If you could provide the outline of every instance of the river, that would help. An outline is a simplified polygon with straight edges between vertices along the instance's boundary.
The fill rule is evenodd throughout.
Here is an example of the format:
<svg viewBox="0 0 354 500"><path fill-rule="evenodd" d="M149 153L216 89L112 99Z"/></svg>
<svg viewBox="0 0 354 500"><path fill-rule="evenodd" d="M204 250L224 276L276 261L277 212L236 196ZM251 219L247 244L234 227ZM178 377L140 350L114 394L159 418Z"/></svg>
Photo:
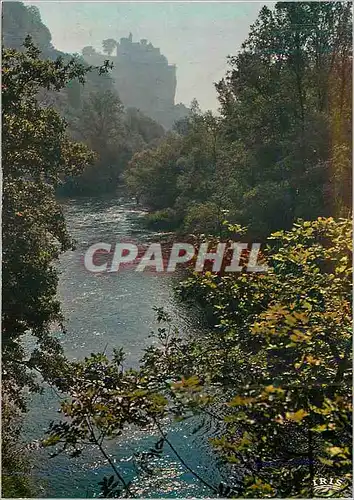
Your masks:
<svg viewBox="0 0 354 500"><path fill-rule="evenodd" d="M195 329L195 334L201 334L202 327L193 313L178 302L174 296L173 287L177 279L176 275L165 273L136 272L132 269L125 269L121 272L96 274L90 273L84 268L83 255L91 244L100 242L113 243L126 240L136 241L142 244L153 240L156 233L146 230L142 224L143 213L133 203L117 199L82 199L66 201L63 207L70 232L77 242L76 249L61 256L59 268L60 272L59 294L66 319L67 334L58 333L68 359L80 359L92 352L105 351L108 355L114 347L123 347L126 353L126 366L137 366L144 348L152 343L150 334L157 326L153 306L164 307L172 316L177 327L185 334ZM64 455L49 459L49 450L32 450L33 474L39 487L41 497L66 498L85 498L97 496L99 492L98 481L112 472L94 449L89 449L80 458L72 459ZM140 478L134 482L136 497L203 497L212 496L212 492L186 470L173 453L166 449L161 457L154 462L155 474ZM195 420L170 425L169 437L185 461L204 478L215 485L222 481L215 457L208 443L208 438L214 434L213 422ZM51 421L61 417L58 413L59 399L52 389L46 387L43 393L33 395L24 428L26 440L33 441L40 439ZM128 430L121 439L107 444L110 455L117 461L126 478L135 476L133 453L146 450L157 441L158 435L148 435L139 431Z"/></svg>

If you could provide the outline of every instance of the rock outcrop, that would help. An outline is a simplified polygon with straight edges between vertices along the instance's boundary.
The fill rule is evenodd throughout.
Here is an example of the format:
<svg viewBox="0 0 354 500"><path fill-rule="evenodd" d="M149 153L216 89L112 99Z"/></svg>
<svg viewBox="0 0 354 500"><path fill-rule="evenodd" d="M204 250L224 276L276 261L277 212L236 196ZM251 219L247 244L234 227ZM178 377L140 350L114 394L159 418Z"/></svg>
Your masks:
<svg viewBox="0 0 354 500"><path fill-rule="evenodd" d="M102 64L103 60L108 58L114 65L111 75L114 81L121 100L125 107L134 107L161 124L166 128L171 128L174 122L186 116L189 112L188 108L182 104L175 105L176 79L176 66L169 64L166 57L161 54L160 50L144 39L134 43L131 33L128 38L122 38L117 42L113 53L111 38L107 46L111 49L106 51L108 55L97 53L89 47L85 47L82 52L85 59L88 63L97 65Z"/></svg>

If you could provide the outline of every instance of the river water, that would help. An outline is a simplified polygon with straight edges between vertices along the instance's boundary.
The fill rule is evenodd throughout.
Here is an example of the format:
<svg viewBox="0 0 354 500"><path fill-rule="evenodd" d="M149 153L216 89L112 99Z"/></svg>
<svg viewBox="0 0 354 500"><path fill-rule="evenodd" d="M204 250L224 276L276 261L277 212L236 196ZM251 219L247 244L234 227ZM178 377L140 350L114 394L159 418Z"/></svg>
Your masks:
<svg viewBox="0 0 354 500"><path fill-rule="evenodd" d="M60 274L59 293L66 319L67 334L58 333L66 354L71 359L80 359L92 352L105 351L108 355L113 348L123 347L126 353L126 366L137 366L144 348L151 344L150 332L157 328L153 306L163 307L173 316L176 326L184 333L202 334L202 327L194 314L179 303L174 296L173 287L178 278L172 274L137 272L132 269L125 269L117 273L92 274L85 269L83 261L84 253L91 244L101 242L114 244L126 240L135 241L141 244L154 240L154 233L143 228L142 221L144 213L133 204L117 199L80 199L65 202L63 206L69 229L77 243L76 250L62 255L59 266ZM79 459L72 459L64 455L49 459L49 450L33 450L34 476L37 480L41 497L74 498L86 498L97 496L99 492L98 481L111 472L100 455L93 449L89 449ZM212 492L187 471L167 447L161 457L154 462L154 473L146 477L141 477L134 481L135 497L203 497L212 496ZM210 483L216 485L222 480L216 460L207 441L214 433L213 422L194 419L169 426L169 438L185 461L191 467ZM58 413L59 399L52 389L46 387L44 393L36 395L31 399L31 408L25 423L26 440L33 441L40 439L51 421L61 418ZM109 452L127 479L135 476L133 452L145 451L158 440L158 436L129 429L120 440L107 443Z"/></svg>

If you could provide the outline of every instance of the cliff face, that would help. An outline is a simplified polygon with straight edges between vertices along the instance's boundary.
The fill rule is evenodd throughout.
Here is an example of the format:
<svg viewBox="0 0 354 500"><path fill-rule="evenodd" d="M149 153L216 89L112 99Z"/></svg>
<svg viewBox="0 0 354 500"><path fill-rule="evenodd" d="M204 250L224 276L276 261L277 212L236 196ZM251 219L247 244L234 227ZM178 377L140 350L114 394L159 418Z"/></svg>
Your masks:
<svg viewBox="0 0 354 500"><path fill-rule="evenodd" d="M176 67L169 64L165 56L161 54L160 49L155 47L145 39L134 43L131 35L126 38L121 38L120 42L110 39L103 41L106 54L100 54L92 47L85 47L82 52L83 57L89 64L100 65L106 59L112 60L114 67L109 75L99 76L99 82L94 74L87 76L87 83L82 91L76 84L77 93L73 96L73 106L77 108L80 104L80 95L95 87L96 83L101 86L115 87L123 104L127 108L137 108L143 113L168 129L178 120L188 115L189 111L183 104L175 104L176 80ZM31 35L33 41L42 52L44 58L54 59L60 55L67 59L71 56L55 49L52 44L50 31L41 20L40 13L37 7L27 6L20 2L5 2L3 6L2 21L2 41L4 46L23 50L23 43L26 36Z"/></svg>
<svg viewBox="0 0 354 500"><path fill-rule="evenodd" d="M14 48L18 50L23 50L23 43L27 35L31 36L34 43L42 52L46 57L55 56L56 52L51 42L51 35L49 29L42 23L39 10L36 6L26 6L20 2L4 2L2 6L2 40L3 46Z"/></svg>
<svg viewBox="0 0 354 500"><path fill-rule="evenodd" d="M188 114L188 109L182 104L175 105L176 79L176 66L168 64L167 58L160 53L160 49L145 40L138 42L133 42L131 34L128 38L121 38L120 42L116 42L114 54L108 56L83 50L83 55L89 64L101 64L107 57L112 61L114 66L111 74L122 103L127 107L133 107L138 109L167 128L171 128L174 122Z"/></svg>

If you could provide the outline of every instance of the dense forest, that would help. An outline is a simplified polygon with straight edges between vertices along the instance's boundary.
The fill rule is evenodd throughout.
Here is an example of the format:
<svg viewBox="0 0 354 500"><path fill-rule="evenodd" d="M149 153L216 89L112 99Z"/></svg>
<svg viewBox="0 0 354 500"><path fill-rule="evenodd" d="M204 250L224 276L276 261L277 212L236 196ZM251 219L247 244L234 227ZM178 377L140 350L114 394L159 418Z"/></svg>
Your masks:
<svg viewBox="0 0 354 500"><path fill-rule="evenodd" d="M131 425L147 431L152 428L160 435L155 447L138 457L141 470L151 472L154 458L169 448L191 474L208 488L210 497L273 498L314 498L317 477L332 477L338 489L319 491L337 497L350 495L352 464L351 354L352 350L351 311L352 5L344 2L278 2L273 8L263 7L240 51L229 57L229 71L216 86L221 113L203 112L194 100L190 114L168 131L133 107L125 110L112 84L109 59L100 67L89 66L81 56L57 52L36 8L17 3L3 4L2 94L3 153L2 362L2 497L36 497L36 486L31 478L31 460L21 434L21 423L31 394L41 390L42 380L66 397L61 407L62 420L53 422L41 444L57 454L67 453L77 458L88 444L96 446L113 473L99 479L100 497L136 496L135 482L122 474L120 463L111 460L104 443L122 436ZM59 201L62 196L106 194L126 193L149 210L147 225L211 242L262 241L268 273L237 273L189 272L176 291L182 301L199 305L206 314L210 328L202 338L179 334L166 311L156 309L159 327L153 344L147 348L137 369L127 369L119 344L114 353L95 353L81 361L69 362L52 330L55 324L65 331L65 321L57 294L59 276L56 264L61 254L74 248ZM194 414L211 416L220 430L209 443L229 474L226 483L203 477L181 457L162 425L166 418L183 420ZM29 353L24 338L29 331L36 345Z"/></svg>
<svg viewBox="0 0 354 500"><path fill-rule="evenodd" d="M175 125L176 133L169 134L158 148L148 149L134 156L125 173L127 187L154 210L151 222L159 225L180 227L189 232L196 227L203 232L216 232L227 209L229 220L245 225L258 237L263 237L275 230L290 227L297 218L312 220L318 216L348 216L351 203L351 101L352 97L351 76L351 35L350 6L343 4L309 6L305 4L291 6L280 2L272 13L267 7L263 8L240 52L229 59L230 69L225 78L216 85L221 108L221 117L201 112L195 102L191 118Z"/></svg>

